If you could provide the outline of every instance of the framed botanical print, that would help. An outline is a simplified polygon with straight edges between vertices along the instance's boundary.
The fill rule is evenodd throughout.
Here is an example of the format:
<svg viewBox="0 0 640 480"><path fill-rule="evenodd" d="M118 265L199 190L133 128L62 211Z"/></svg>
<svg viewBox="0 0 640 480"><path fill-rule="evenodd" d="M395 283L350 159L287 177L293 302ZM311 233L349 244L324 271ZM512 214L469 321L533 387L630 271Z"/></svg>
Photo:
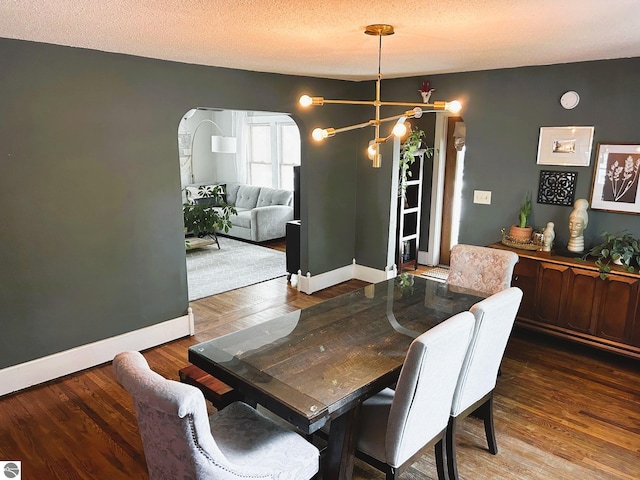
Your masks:
<svg viewBox="0 0 640 480"><path fill-rule="evenodd" d="M580 126L568 126L566 127L541 127L540 131L538 149L537 164L546 165L575 166L589 166L594 132L594 127Z"/></svg>
<svg viewBox="0 0 640 480"><path fill-rule="evenodd" d="M599 143L597 147L596 164L594 170L591 194L591 208L601 210L624 213L640 214L640 144L609 144Z"/></svg>

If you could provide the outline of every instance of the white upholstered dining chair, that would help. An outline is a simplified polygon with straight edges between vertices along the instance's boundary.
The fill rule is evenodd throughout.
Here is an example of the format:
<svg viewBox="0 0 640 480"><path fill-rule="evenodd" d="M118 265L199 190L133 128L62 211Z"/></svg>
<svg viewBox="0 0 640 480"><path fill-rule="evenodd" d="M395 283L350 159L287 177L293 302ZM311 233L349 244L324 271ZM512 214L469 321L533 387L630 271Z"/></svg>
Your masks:
<svg viewBox="0 0 640 480"><path fill-rule="evenodd" d="M472 413L483 420L489 451L495 456L497 449L493 419L493 392L495 388L499 369L522 297L522 291L516 287L510 287L479 302L470 309L476 319L472 338L460 372L452 403L446 438L446 454L449 477L453 480L458 479L456 459L455 436L457 423Z"/></svg>
<svg viewBox="0 0 640 480"><path fill-rule="evenodd" d="M446 282L447 284L480 291L489 295L510 287L514 268L519 258L514 252L492 248L472 245L458 244L451 249L449 273Z"/></svg>
<svg viewBox="0 0 640 480"><path fill-rule="evenodd" d="M363 402L360 411L356 442L356 456L385 473L387 480L397 479L402 470L413 463L426 447L434 447L439 480L446 479L443 442L453 395L460 369L471 337L474 319L470 312L463 312L450 318L416 338L410 346L395 389L388 388Z"/></svg>
<svg viewBox="0 0 640 480"><path fill-rule="evenodd" d="M118 381L132 395L150 479L173 479L244 480L251 479L308 480L319 471L319 450L299 435L278 425L244 403L235 402L208 418L204 396L197 387L166 379L152 371L140 352L123 352L115 356L113 365Z"/></svg>

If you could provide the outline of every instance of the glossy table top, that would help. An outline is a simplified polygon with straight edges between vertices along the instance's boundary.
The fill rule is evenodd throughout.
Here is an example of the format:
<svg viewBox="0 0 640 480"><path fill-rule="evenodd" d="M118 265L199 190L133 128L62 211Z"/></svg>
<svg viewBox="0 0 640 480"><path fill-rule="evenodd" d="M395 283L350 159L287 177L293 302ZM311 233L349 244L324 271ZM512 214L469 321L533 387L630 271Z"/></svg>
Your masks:
<svg viewBox="0 0 640 480"><path fill-rule="evenodd" d="M239 390L249 398L260 403L309 433L321 428L326 421L337 416L394 381L398 376L410 343L415 337L455 314L468 309L483 298L480 293L449 286L440 282L406 274L396 278L360 289L324 302L194 346L189 349L189 360Z"/></svg>

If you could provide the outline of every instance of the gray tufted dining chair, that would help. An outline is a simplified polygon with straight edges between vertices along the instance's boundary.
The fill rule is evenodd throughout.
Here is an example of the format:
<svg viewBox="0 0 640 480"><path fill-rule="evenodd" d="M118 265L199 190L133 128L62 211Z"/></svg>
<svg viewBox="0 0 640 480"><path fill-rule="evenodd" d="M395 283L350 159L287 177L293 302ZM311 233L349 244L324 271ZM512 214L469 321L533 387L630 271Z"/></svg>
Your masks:
<svg viewBox="0 0 640 480"><path fill-rule="evenodd" d="M493 392L496 385L498 370L508 342L522 297L522 291L516 287L511 287L475 304L470 310L476 319L472 338L460 372L452 403L446 438L446 454L449 477L453 480L458 480L455 437L457 424L472 413L483 420L489 451L495 455L497 450L493 418Z"/></svg>
<svg viewBox="0 0 640 480"><path fill-rule="evenodd" d="M138 352L121 352L114 357L113 366L118 381L130 394L133 399L150 480L184 479L233 480L243 479L306 480L313 478L319 469L319 450L299 435L278 425L244 403L236 402L208 417L204 396L198 388L162 377L150 369L144 357Z"/></svg>
<svg viewBox="0 0 640 480"><path fill-rule="evenodd" d="M471 336L474 320L471 312L463 312L450 318L419 336L411 343L395 389L387 388L362 403L360 411L356 442L356 456L385 473L387 480L397 479L401 471L416 461L426 448L434 447L439 480L446 479L443 443L453 395L459 373Z"/></svg>

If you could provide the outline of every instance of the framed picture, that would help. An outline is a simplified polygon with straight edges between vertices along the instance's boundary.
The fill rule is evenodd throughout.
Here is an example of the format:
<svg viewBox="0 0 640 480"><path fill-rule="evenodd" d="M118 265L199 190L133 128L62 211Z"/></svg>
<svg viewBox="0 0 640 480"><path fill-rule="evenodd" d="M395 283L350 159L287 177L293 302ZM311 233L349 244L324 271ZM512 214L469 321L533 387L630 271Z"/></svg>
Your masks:
<svg viewBox="0 0 640 480"><path fill-rule="evenodd" d="M594 132L594 127L576 126L570 126L566 127L541 127L539 137L537 164L546 165L577 166L589 166Z"/></svg>
<svg viewBox="0 0 640 480"><path fill-rule="evenodd" d="M540 175L537 203L567 206L572 206L574 202L578 172L553 171L541 170Z"/></svg>
<svg viewBox="0 0 640 480"><path fill-rule="evenodd" d="M609 144L599 143L597 148L596 163L594 170L593 181L591 193L591 208L615 212L640 214L640 144Z"/></svg>

